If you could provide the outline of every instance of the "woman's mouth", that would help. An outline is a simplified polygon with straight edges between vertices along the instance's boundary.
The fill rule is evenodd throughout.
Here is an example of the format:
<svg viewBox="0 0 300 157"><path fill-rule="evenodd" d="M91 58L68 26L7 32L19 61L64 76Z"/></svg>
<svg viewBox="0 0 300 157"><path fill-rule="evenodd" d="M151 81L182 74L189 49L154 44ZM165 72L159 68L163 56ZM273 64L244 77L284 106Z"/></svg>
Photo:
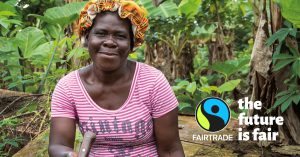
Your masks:
<svg viewBox="0 0 300 157"><path fill-rule="evenodd" d="M108 56L117 56L118 54L119 53L109 52L97 52L100 54Z"/></svg>
<svg viewBox="0 0 300 157"><path fill-rule="evenodd" d="M113 59L117 59L119 55L117 54L119 53L111 52L105 52L101 51L103 52L98 52L95 54L97 58L98 56L100 60L100 58L105 59L109 59L109 60Z"/></svg>

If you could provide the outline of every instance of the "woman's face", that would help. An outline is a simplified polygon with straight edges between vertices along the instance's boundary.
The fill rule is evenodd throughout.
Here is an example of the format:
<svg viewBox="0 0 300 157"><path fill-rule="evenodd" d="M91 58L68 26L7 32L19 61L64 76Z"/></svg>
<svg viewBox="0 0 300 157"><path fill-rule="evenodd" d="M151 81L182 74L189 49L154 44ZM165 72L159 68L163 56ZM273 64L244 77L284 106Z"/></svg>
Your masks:
<svg viewBox="0 0 300 157"><path fill-rule="evenodd" d="M126 61L130 51L131 51L130 44L130 36L129 29L131 29L129 22L125 19L120 18L117 13L113 12L107 12L96 15L93 26L89 33L88 38L87 46L94 66L100 70L107 71L112 71L116 70L122 66Z"/></svg>

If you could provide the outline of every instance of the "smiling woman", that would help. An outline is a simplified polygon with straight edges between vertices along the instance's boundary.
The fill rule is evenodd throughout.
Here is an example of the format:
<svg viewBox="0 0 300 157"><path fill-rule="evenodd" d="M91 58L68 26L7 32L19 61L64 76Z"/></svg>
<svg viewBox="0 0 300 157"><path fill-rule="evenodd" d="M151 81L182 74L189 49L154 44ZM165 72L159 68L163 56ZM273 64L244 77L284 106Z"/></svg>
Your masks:
<svg viewBox="0 0 300 157"><path fill-rule="evenodd" d="M98 15L94 20L94 24L87 38L87 43L89 52L94 65L94 66L103 71L113 71L119 69L126 62L128 54L132 51L132 47L130 46L132 34L130 21L127 19L121 19L116 12L110 12L106 11Z"/></svg>
<svg viewBox="0 0 300 157"><path fill-rule="evenodd" d="M93 63L88 66L72 72L61 79L57 84L52 97L51 108L51 123L49 152L50 156L65 156L70 153L77 156L73 149L75 134L75 127L77 123L82 134L88 131L93 131L96 135L96 139L92 146L89 156L170 156L174 157L179 156L184 156L182 146L180 142L178 130L178 117L177 110L178 102L168 82L163 74L158 70L145 64L128 60L127 57L134 49L142 44L148 24L146 17L146 11L134 2L127 0L100 0L88 2L81 13L79 33L82 41L88 50Z"/></svg>

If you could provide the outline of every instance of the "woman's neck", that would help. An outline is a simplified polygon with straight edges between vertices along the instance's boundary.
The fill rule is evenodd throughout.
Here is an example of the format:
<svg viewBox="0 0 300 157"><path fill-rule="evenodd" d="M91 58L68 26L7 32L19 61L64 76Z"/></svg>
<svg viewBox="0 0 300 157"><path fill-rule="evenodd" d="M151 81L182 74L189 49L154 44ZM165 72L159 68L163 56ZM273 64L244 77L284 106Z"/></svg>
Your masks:
<svg viewBox="0 0 300 157"><path fill-rule="evenodd" d="M122 82L129 79L131 72L130 63L131 65L130 61L126 61L120 68L114 71L104 71L100 69L97 69L93 64L91 65L90 76L90 81L95 82L102 83L107 85L111 85L119 82L120 81Z"/></svg>

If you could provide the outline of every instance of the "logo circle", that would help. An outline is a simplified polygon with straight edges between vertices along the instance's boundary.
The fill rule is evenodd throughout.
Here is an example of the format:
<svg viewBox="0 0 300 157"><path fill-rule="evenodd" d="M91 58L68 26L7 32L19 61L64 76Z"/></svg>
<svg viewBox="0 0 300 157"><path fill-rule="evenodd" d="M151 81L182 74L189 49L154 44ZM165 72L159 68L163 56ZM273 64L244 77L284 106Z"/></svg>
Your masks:
<svg viewBox="0 0 300 157"><path fill-rule="evenodd" d="M221 130L226 127L229 122L230 116L230 110L228 106L222 99L214 97L210 97L201 101L198 105L195 112L195 117L197 122L200 127L207 131L212 132L216 132Z"/></svg>

